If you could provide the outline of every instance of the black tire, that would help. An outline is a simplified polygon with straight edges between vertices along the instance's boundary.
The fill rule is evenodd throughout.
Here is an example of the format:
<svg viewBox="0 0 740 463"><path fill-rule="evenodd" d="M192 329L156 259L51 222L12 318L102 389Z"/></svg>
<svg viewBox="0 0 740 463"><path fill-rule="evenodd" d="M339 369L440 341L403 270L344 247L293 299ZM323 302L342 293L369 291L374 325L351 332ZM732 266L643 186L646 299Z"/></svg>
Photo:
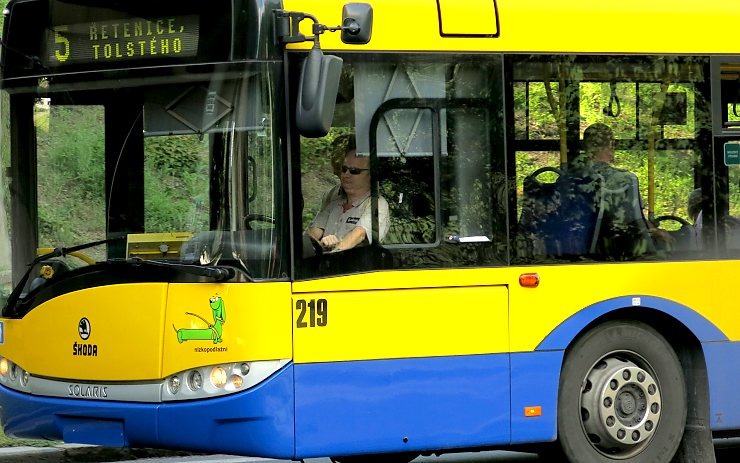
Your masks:
<svg viewBox="0 0 740 463"><path fill-rule="evenodd" d="M558 406L558 439L564 458L573 463L639 463L669 463L680 444L684 429L687 411L685 382L679 360L669 343L655 330L644 323L633 321L611 321L595 327L575 342L567 352L561 373Z"/></svg>

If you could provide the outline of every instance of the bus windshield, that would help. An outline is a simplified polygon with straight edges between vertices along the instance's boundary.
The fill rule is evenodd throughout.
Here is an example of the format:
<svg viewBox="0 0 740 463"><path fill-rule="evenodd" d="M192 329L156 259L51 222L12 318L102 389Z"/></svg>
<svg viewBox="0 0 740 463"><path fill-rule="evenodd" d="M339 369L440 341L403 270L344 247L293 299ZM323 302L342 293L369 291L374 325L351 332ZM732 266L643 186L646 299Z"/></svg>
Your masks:
<svg viewBox="0 0 740 463"><path fill-rule="evenodd" d="M228 265L241 270L251 278L270 278L280 274L278 214L280 197L274 173L279 161L275 155L272 107L278 68L265 62L199 66L168 72L162 76L90 81L68 78L40 80L38 87L5 89L2 100L13 116L5 124L2 153L13 158L2 185L12 185L23 200L14 202L10 214L14 234L12 244L13 280L16 284L25 267L35 256L60 246L72 246L104 239L109 242L64 259L66 263L43 271L57 273L88 264L121 260L155 260L198 265ZM9 253L0 251L4 269L11 267ZM5 290L11 285L9 278L3 279Z"/></svg>

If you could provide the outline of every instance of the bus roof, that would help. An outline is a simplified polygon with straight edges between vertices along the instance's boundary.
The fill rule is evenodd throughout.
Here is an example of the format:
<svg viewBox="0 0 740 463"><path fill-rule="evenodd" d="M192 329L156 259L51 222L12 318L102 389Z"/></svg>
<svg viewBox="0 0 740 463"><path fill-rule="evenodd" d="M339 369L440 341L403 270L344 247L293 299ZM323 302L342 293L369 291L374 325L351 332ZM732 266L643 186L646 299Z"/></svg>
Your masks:
<svg viewBox="0 0 740 463"><path fill-rule="evenodd" d="M321 38L322 48L341 50L507 52L522 53L556 53L727 54L740 52L740 43L730 33L740 22L740 3L723 0L622 0L618 1L600 0L370 0L374 13L374 22L371 42L364 46L342 44L338 34L325 33ZM321 23L331 26L340 25L343 2L328 0L284 0L284 9L314 14ZM305 48L311 44L299 44L291 47Z"/></svg>

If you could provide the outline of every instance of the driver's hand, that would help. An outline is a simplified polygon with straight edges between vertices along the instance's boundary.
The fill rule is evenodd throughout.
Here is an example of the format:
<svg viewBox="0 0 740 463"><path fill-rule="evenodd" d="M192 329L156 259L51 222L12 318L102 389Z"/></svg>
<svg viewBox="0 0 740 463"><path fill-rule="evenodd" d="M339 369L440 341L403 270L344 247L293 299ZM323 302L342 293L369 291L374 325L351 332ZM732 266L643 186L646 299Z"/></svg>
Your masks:
<svg viewBox="0 0 740 463"><path fill-rule="evenodd" d="M337 235L327 235L320 240L321 246L326 250L331 250L335 248L338 244L341 241L335 236Z"/></svg>
<svg viewBox="0 0 740 463"><path fill-rule="evenodd" d="M669 244L674 241L674 237L667 231L662 229L656 228L649 228L649 232L652 238L664 241L664 242Z"/></svg>

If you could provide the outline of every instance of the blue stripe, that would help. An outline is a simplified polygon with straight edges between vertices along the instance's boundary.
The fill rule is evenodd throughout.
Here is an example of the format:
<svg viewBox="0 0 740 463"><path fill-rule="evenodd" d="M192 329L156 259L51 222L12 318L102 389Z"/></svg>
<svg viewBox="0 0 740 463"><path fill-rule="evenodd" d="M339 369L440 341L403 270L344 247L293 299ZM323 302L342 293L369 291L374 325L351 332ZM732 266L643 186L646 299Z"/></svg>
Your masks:
<svg viewBox="0 0 740 463"><path fill-rule="evenodd" d="M695 311L681 304L666 299L650 296L636 295L615 298L596 303L579 311L564 321L557 327L537 346L536 350L564 350L575 337L591 322L601 316L612 311L625 308L632 308L642 310L656 310L666 313L679 321L692 331L701 342L728 341L726 335L707 319ZM639 305L635 305L635 299L639 299Z"/></svg>
<svg viewBox="0 0 740 463"><path fill-rule="evenodd" d="M509 354L344 362L296 365L296 458L344 454L398 452L508 444L510 411Z"/></svg>
<svg viewBox="0 0 740 463"><path fill-rule="evenodd" d="M41 438L59 440L65 437L75 442L103 445L115 444L136 447L174 448L194 451L227 453L290 459L294 458L294 436L293 367L292 363L258 386L242 393L206 400L159 404L143 404L36 397L0 387L0 419L6 432L17 437Z"/></svg>

